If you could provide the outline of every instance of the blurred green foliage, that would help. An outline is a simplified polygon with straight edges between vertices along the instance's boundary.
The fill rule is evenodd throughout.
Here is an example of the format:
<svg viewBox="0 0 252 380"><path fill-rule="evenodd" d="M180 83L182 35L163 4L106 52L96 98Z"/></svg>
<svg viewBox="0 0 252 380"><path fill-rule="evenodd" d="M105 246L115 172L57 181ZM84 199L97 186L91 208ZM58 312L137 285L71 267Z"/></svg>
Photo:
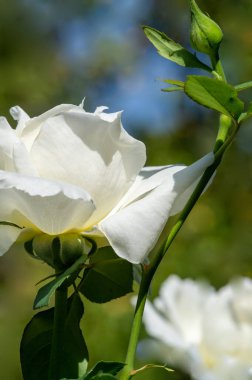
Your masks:
<svg viewBox="0 0 252 380"><path fill-rule="evenodd" d="M7 2L1 0L0 27L0 114L6 116L8 108L17 103L31 114L35 115L59 103L75 101L84 93L89 94L95 85L98 90L101 83L109 88L109 82L113 76L113 68L125 70L125 59L127 54L128 70L139 57L135 49L128 42L127 53L120 55L122 47L110 40L105 46L101 35L94 60L90 57L83 71L81 58L76 65L71 65L71 59L63 59L58 46L62 43L58 34L58 25L83 13L82 17L102 6L113 7L113 1L62 1L48 2L14 0ZM172 272L185 277L206 279L219 288L234 276L252 276L252 143L252 123L247 121L236 141L227 153L213 183L194 209L159 270L153 284L151 296L157 295L160 283ZM50 269L20 252L1 257L0 275L0 379L21 380L18 352L22 331L32 314L31 308L36 291L35 283L50 273ZM218 117L211 112L192 106L192 113L185 106L189 100L181 99L181 107L176 111L185 115L184 122L170 133L165 132L166 119L164 119L164 134L153 135L150 128L134 134L147 144L148 165L163 165L180 162L188 164L211 150L217 129ZM252 79L252 52L251 48L252 30L251 26L252 4L250 0L204 0L198 4L221 25L225 36L221 53L228 76L234 84ZM97 305L85 300L85 315L83 321L83 328L90 353L91 365L99 360L124 360L132 316L132 309L129 303L130 296L102 305ZM185 34L189 24L188 2L184 0L158 0L150 2L152 7L148 18L141 21L165 32L174 39L187 44L190 37ZM181 376L177 374L168 374L161 370L149 370L143 375L139 375L135 378L180 380ZM149 49L148 43L143 36L140 42L143 49ZM243 94L244 100L251 98L251 91ZM48 8L41 19L41 5ZM165 94L168 103L170 95ZM90 33L99 33L98 29ZM119 52L115 59L114 52ZM168 227L173 223L170 219Z"/></svg>

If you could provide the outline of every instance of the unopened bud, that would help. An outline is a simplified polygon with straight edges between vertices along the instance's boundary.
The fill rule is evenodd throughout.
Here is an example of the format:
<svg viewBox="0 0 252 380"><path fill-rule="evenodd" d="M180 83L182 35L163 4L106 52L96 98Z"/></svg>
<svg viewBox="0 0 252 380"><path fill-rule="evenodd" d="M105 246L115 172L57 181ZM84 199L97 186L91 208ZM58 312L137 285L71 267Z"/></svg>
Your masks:
<svg viewBox="0 0 252 380"><path fill-rule="evenodd" d="M194 0L190 0L191 10L191 33L190 37L191 43L194 49L198 51L212 56L218 53L219 46L223 38L223 34L221 29L218 24L213 21L212 19L202 12Z"/></svg>
<svg viewBox="0 0 252 380"><path fill-rule="evenodd" d="M38 235L34 237L32 241L27 244L26 248L29 253L45 262L57 270L64 270L72 265L80 256L88 254L92 247L91 243L81 235L72 233L55 236L44 234Z"/></svg>

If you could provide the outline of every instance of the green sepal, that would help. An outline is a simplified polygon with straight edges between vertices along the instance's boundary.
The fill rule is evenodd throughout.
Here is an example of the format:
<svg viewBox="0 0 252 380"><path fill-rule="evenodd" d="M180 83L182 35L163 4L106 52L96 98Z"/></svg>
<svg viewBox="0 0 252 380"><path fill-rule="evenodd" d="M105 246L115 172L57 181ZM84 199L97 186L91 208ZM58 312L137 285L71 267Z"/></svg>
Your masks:
<svg viewBox="0 0 252 380"><path fill-rule="evenodd" d="M25 244L26 250L36 258L40 259L48 264L58 271L63 271L70 267L80 256L87 255L92 249L92 242L91 242L80 234L72 233L68 233L64 234L56 235L41 234L37 235L30 241Z"/></svg>
<svg viewBox="0 0 252 380"><path fill-rule="evenodd" d="M178 43L169 38L166 34L148 26L143 26L144 33L149 40L154 46L157 50L159 54L165 58L174 62L181 66L202 69L210 72L212 71L210 67L206 65L202 62L193 54Z"/></svg>
<svg viewBox="0 0 252 380"><path fill-rule="evenodd" d="M98 250L90 259L90 268L85 269L82 281L78 289L88 299L93 302L100 303L104 303L116 298L118 298L132 291L133 277L133 273L132 264L125 260L117 256L111 247L106 247Z"/></svg>
<svg viewBox="0 0 252 380"><path fill-rule="evenodd" d="M187 78L184 89L185 93L193 100L198 103L208 108L213 109L219 112L237 120L241 114L244 108L244 103L238 98L236 89L231 85L217 79L211 78L204 76L189 75Z"/></svg>
<svg viewBox="0 0 252 380"><path fill-rule="evenodd" d="M24 380L43 380L48 379L48 375L50 364L50 355L53 332L54 308L38 312L27 325L23 333L20 349L20 353L22 370ZM68 299L67 316L64 331L64 346L60 347L62 359L61 361L62 365L60 378L83 378L87 370L88 358L88 352L79 324L84 312L83 304L76 292Z"/></svg>
<svg viewBox="0 0 252 380"><path fill-rule="evenodd" d="M178 86L179 87L183 89L184 87L184 82L179 80L169 79L163 79L162 81L169 84Z"/></svg>
<svg viewBox="0 0 252 380"><path fill-rule="evenodd" d="M184 82L178 80L166 79L161 80L164 82L173 85L170 87L161 89L161 91L166 92L183 91L184 91Z"/></svg>
<svg viewBox="0 0 252 380"><path fill-rule="evenodd" d="M4 225L8 226L15 227L21 230L23 228L17 225L17 224L5 221L0 221L0 225Z"/></svg>
<svg viewBox="0 0 252 380"><path fill-rule="evenodd" d="M86 256L84 255L80 257L79 257L72 266L62 273L60 274L52 281L40 288L35 298L33 308L36 309L43 307L48 306L49 303L52 296L55 292L58 287L59 287L67 280L71 277L72 280L74 280L80 271L83 267L83 265L86 260ZM70 283L64 284L68 287L71 283L71 281L68 282Z"/></svg>
<svg viewBox="0 0 252 380"><path fill-rule="evenodd" d="M182 91L184 90L180 87L171 86L171 87L166 88L162 88L161 91L166 92L173 92L178 91Z"/></svg>

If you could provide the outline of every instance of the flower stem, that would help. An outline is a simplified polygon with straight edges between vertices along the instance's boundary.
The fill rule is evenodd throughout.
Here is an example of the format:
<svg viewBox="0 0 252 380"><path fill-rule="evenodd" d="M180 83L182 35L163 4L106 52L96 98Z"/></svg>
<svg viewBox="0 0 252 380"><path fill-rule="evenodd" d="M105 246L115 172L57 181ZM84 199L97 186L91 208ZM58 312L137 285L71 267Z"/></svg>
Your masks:
<svg viewBox="0 0 252 380"><path fill-rule="evenodd" d="M127 362L121 374L120 380L127 380L132 377L130 373L134 368L134 360L141 326L142 322L142 318L147 297L150 285L152 278L148 274L148 272L143 271L139 292L132 325L130 337L128 346L128 350L125 362Z"/></svg>
<svg viewBox="0 0 252 380"><path fill-rule="evenodd" d="M54 318L53 331L50 360L49 375L48 380L58 380L62 378L61 374L62 360L62 350L64 346L64 337L65 321L67 314L67 287L63 285L63 286L59 287L55 292L55 297Z"/></svg>
<svg viewBox="0 0 252 380"><path fill-rule="evenodd" d="M128 348L126 359L126 364L121 375L120 380L129 380L133 376L134 362L140 331L144 309L150 285L156 271L160 263L167 252L170 246L180 230L194 206L221 162L224 153L232 142L240 126L236 125L236 127L231 135L220 145L218 150L215 153L215 158L213 164L206 169L197 186L193 193L169 234L166 240L161 247L159 251L155 256L149 266L144 268L137 301Z"/></svg>
<svg viewBox="0 0 252 380"><path fill-rule="evenodd" d="M211 58L212 65L215 72L217 72L217 73L224 82L228 81L226 79L226 78L224 70L218 53L217 53L209 58Z"/></svg>
<svg viewBox="0 0 252 380"><path fill-rule="evenodd" d="M218 132L214 148L214 153L216 153L226 140L231 127L232 127L233 123L232 119L229 117L223 114L220 117L219 129Z"/></svg>

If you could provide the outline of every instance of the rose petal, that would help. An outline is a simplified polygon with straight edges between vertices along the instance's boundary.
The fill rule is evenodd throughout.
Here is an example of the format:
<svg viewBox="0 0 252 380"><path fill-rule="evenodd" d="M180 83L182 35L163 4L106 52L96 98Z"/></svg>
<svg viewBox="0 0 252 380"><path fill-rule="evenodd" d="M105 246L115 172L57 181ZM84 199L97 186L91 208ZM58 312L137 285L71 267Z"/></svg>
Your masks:
<svg viewBox="0 0 252 380"><path fill-rule="evenodd" d="M106 114L101 112L94 114L73 110L48 119L41 128L40 132L32 146L31 155L41 177L65 181L86 189L91 195L95 203L97 210L89 221L86 227L90 227L106 216L126 192L132 184L143 165L146 157L144 144L128 135L121 125L120 113Z"/></svg>
<svg viewBox="0 0 252 380"><path fill-rule="evenodd" d="M251 279L244 277L234 279L231 283L224 287L221 291L223 297L227 292L229 295L230 303L232 306L232 310L235 316L235 319L241 323L246 323L252 325L252 283Z"/></svg>
<svg viewBox="0 0 252 380"><path fill-rule="evenodd" d="M13 226L9 225L5 225L0 223L0 256L7 252L8 251L15 250L15 253L24 251L24 244L25 242L31 240L36 234L38 232L30 228L21 228L23 229Z"/></svg>
<svg viewBox="0 0 252 380"><path fill-rule="evenodd" d="M179 172L175 175L175 189L178 194L178 196L175 201L172 208L170 215L174 215L181 211L185 206L197 185L200 179L204 172L214 161L214 153L209 153L191 165L185 168ZM210 180L206 188L208 187L212 180Z"/></svg>
<svg viewBox="0 0 252 380"><path fill-rule="evenodd" d="M12 157L13 145L14 145L16 141L16 137L14 131L10 126L7 121L5 117L0 117L0 168L4 170L14 170L13 167Z"/></svg>
<svg viewBox="0 0 252 380"><path fill-rule="evenodd" d="M13 222L21 227L29 227L50 234L58 234L73 230L80 230L95 208L89 194L83 190L74 186L63 183L44 180L39 178L22 176L18 174L0 171L0 195L1 199L0 210L0 219L3 221Z"/></svg>
<svg viewBox="0 0 252 380"><path fill-rule="evenodd" d="M36 172L31 162L24 144L20 141L16 135L15 130L12 129L5 118L0 118L0 147L1 169L10 171L14 171L22 173L28 175L36 175Z"/></svg>
<svg viewBox="0 0 252 380"><path fill-rule="evenodd" d="M10 113L14 120L17 120L18 122L16 129L16 132L19 137L25 127L28 120L30 120L30 118L26 112L20 107L19 106L15 106L11 108L10 109Z"/></svg>
<svg viewBox="0 0 252 380"><path fill-rule="evenodd" d="M125 207L136 200L142 198L146 194L152 190L159 186L165 181L170 190L172 191L174 184L173 175L187 167L183 165L168 165L170 166L150 167L144 167L140 172L133 184L129 190L112 211L111 214L113 214L120 209Z"/></svg>
<svg viewBox="0 0 252 380"><path fill-rule="evenodd" d="M168 183L164 183L147 194L141 199L136 201L99 223L99 228L104 234L115 251L120 257L124 258L133 263L138 263L143 262L146 257L155 244L167 220L171 208L175 198L176 194L170 191L167 191Z"/></svg>
<svg viewBox="0 0 252 380"><path fill-rule="evenodd" d="M27 119L25 123L20 123L21 119L18 118L23 114L14 111L14 115L12 111L12 116L19 121L17 129L18 134L22 140L26 147L29 152L34 141L38 135L43 124L49 117L53 117L60 114L60 113L70 111L68 110L75 109L77 110L81 107L75 105L67 104L63 104L58 106L57 106L38 116L30 119ZM20 110L22 109L16 105L14 108Z"/></svg>
<svg viewBox="0 0 252 380"><path fill-rule="evenodd" d="M0 256L7 252L10 248L15 242L19 236L22 230L19 228L13 226L5 225L0 225Z"/></svg>
<svg viewBox="0 0 252 380"><path fill-rule="evenodd" d="M133 263L140 263L144 260L157 241L160 234L166 223L175 202L176 198L182 195L180 204L176 206L176 211L183 208L186 201L189 197L204 171L213 162L213 155L209 154L189 167L185 168L178 166L172 166L159 171L141 181L137 180L138 184L134 184L134 190L129 190L124 199L123 206L120 210L113 211L109 216L99 223L98 228L102 231L117 254ZM191 191L186 191L188 187Z"/></svg>
<svg viewBox="0 0 252 380"><path fill-rule="evenodd" d="M202 323L203 311L206 298L210 296L213 292L212 288L206 284L202 283L196 283L190 279L182 280L176 276L170 276L162 285L160 291L160 295L155 301L155 305L160 312L164 315L166 315L169 320L180 333L184 340L191 344L195 344L200 343L202 336Z"/></svg>
<svg viewBox="0 0 252 380"><path fill-rule="evenodd" d="M171 216L181 211L191 195L196 185L200 178L199 173L203 174L204 170L213 163L214 155L210 153L188 167L184 165L174 165L154 167L145 167L141 170L134 183L129 190L112 211L112 213L127 205L141 197L161 184L165 181L168 182L168 185L171 190L176 186L176 191L180 193L183 188L183 192L177 197L173 206ZM176 185L174 184L174 177L176 177Z"/></svg>
<svg viewBox="0 0 252 380"><path fill-rule="evenodd" d="M155 339L151 339L146 338L146 339L141 340L137 348L137 355L140 360L144 362L152 362L154 361L160 363L168 363L168 359L170 355L170 349L167 345L162 342Z"/></svg>
<svg viewBox="0 0 252 380"><path fill-rule="evenodd" d="M184 349L187 345L180 334L180 332L175 329L172 324L170 324L166 318L159 313L151 303L147 300L145 307L144 315L143 316L143 320L145 327L148 332L148 334L166 344L177 348L178 349Z"/></svg>

